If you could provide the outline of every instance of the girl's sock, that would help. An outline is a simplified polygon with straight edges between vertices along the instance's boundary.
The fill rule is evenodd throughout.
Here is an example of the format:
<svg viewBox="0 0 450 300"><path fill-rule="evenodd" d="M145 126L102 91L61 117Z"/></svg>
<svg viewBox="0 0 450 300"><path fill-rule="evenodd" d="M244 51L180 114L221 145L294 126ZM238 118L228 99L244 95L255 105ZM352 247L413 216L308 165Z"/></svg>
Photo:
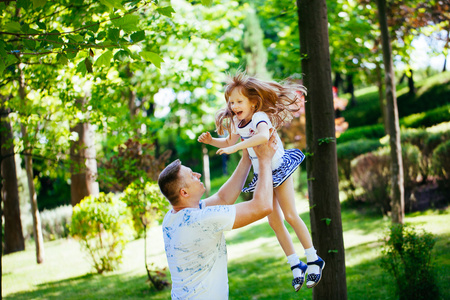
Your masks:
<svg viewBox="0 0 450 300"><path fill-rule="evenodd" d="M287 257L288 261L288 262L290 265L292 267L299 264L300 262L298 255L295 253ZM295 268L292 270L293 276L294 278L301 277L302 273L301 269L299 268Z"/></svg>
<svg viewBox="0 0 450 300"><path fill-rule="evenodd" d="M314 247L310 247L312 248L305 249L305 253L307 260L307 262L313 262L319 259L316 253L316 249ZM315 265L308 265L308 269L307 270L308 274L312 273L319 274L320 270L319 266Z"/></svg>

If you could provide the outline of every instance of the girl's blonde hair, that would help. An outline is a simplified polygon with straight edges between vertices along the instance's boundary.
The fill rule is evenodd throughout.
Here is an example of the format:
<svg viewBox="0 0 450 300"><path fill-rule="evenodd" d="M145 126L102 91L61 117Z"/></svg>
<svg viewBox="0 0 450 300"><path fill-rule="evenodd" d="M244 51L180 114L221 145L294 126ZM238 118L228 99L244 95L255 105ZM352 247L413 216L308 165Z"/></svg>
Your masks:
<svg viewBox="0 0 450 300"><path fill-rule="evenodd" d="M300 109L301 97L300 93L307 94L306 88L299 84L292 82L285 82L279 83L272 81L265 81L249 76L244 71L238 71L235 75L229 78L225 90L225 98L227 103L227 107L218 111L216 115L216 128L219 135L224 135L225 130L231 133L232 120L235 114L231 109L229 103L229 97L234 89L239 88L239 92L243 95L248 98L250 102L255 103L255 112L260 111L265 112L271 121L275 129L278 129L293 119L292 114Z"/></svg>

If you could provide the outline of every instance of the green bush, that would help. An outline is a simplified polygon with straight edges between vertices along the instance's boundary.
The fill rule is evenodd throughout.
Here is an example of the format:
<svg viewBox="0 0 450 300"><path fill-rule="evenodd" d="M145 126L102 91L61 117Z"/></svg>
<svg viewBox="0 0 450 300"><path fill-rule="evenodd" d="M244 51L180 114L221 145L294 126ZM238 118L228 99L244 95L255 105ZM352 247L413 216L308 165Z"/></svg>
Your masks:
<svg viewBox="0 0 450 300"><path fill-rule="evenodd" d="M344 180L350 180L351 168L351 161L358 156L375 150L381 147L380 141L378 140L358 139L360 140L351 141L343 143L338 143L337 147L338 169L340 178Z"/></svg>
<svg viewBox="0 0 450 300"><path fill-rule="evenodd" d="M72 205L64 205L54 209L48 210L44 209L40 214L41 222L43 233L44 240L53 240L67 237L69 234L69 227L71 223L72 211Z"/></svg>
<svg viewBox="0 0 450 300"><path fill-rule="evenodd" d="M423 230L422 233L418 233L413 226L396 224L391 227L388 235L382 240L383 244L381 265L390 275L394 277L396 285L396 290L400 300L405 300L414 299L418 300L425 299L438 299L439 293L432 261L432 250L435 244L435 239L433 235Z"/></svg>
<svg viewBox="0 0 450 300"><path fill-rule="evenodd" d="M390 147L385 147L376 151L362 155L353 160L351 164L351 179L354 184L355 188L362 188L364 193L361 197L361 201L371 203L380 208L383 214L387 214L391 209L390 200L391 202L390 191L391 179ZM421 153L417 146L409 144L403 144L402 150L404 177L405 199L405 210L411 210L410 196L412 192L419 174L420 174L420 163L422 159Z"/></svg>
<svg viewBox="0 0 450 300"><path fill-rule="evenodd" d="M154 223L161 222L168 209L168 202L165 197L161 193L157 183L149 181L144 184L139 181L135 181L128 186L121 197L121 200L130 208L136 233L138 237L142 237L145 230L149 228Z"/></svg>
<svg viewBox="0 0 450 300"><path fill-rule="evenodd" d="M97 272L100 274L106 271L114 271L122 260L122 254L125 246L131 239L133 235L131 220L126 204L112 194L108 194L100 193L97 197L93 196L89 196L85 198L78 204L73 209L72 221L70 229L71 234L74 238L79 239L82 246L87 252L92 260L92 263Z"/></svg>
<svg viewBox="0 0 450 300"><path fill-rule="evenodd" d="M69 231L68 227L71 223L72 209L72 205L63 205L53 209L45 209L40 212L40 216L42 232L44 241L49 241L67 237L69 235ZM34 238L33 219L31 213L23 213L21 216L22 226L24 239L27 240Z"/></svg>
<svg viewBox="0 0 450 300"><path fill-rule="evenodd" d="M450 188L450 140L449 140L439 145L433 152L432 159L432 163L433 169L435 173L440 179L439 184L444 188Z"/></svg>
<svg viewBox="0 0 450 300"><path fill-rule="evenodd" d="M450 105L444 105L446 106L439 107L428 111L410 115L400 119L399 123L403 126L410 128L429 127L450 120Z"/></svg>
<svg viewBox="0 0 450 300"><path fill-rule="evenodd" d="M384 136L385 136L384 126L381 124L377 124L375 125L364 126L353 128L351 128L342 133L337 140L337 144L341 143L358 140L361 139L378 139Z"/></svg>

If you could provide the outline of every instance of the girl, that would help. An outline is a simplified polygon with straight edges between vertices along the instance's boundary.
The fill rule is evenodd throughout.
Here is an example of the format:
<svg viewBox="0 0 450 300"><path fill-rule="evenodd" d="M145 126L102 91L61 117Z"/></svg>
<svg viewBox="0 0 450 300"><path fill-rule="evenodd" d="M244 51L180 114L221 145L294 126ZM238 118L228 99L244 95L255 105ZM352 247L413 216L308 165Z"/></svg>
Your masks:
<svg viewBox="0 0 450 300"><path fill-rule="evenodd" d="M298 103L298 92L306 93L306 89L299 84L287 83L280 84L275 82L263 81L247 75L243 72L238 72L229 82L225 88L225 96L227 107L219 111L216 116L216 124L218 135L223 135L226 129L230 134L225 138L213 138L209 132L202 133L197 141L220 148L216 154L230 154L247 147L254 171L254 177L249 185L241 191L250 192L254 191L258 178L258 161L252 147L267 142L272 131L279 128L292 119L292 113L299 110ZM305 274L308 273L307 280L307 287L311 288L317 285L321 278L325 262L316 253L308 229L296 211L292 174L304 159L304 154L298 149L283 150L281 139L275 131L278 148L272 162L274 194L273 212L268 217L269 223L286 255L294 277L292 284L296 292L300 290L305 280ZM282 220L282 213L295 232L305 250L307 265L299 260L299 256L295 252L294 246L290 235ZM240 138L241 142L237 143Z"/></svg>

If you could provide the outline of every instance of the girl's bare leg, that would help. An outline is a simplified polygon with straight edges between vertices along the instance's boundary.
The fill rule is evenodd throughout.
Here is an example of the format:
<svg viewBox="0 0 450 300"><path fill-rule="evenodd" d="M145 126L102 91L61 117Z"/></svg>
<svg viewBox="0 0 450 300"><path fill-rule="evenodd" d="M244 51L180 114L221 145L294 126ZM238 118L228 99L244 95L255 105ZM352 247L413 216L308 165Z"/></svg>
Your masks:
<svg viewBox="0 0 450 300"><path fill-rule="evenodd" d="M279 205L274 192L273 203L273 209L272 213L268 216L268 220L269 224L275 233L280 245L282 248L286 256L289 256L295 253L294 245L293 244L292 239L284 223L284 219L282 213L282 211Z"/></svg>
<svg viewBox="0 0 450 300"><path fill-rule="evenodd" d="M286 220L294 230L302 245L306 249L313 247L312 240L308 229L303 220L299 216L296 209L295 202L295 195L292 176L290 176L284 183L275 189L275 195L281 208L283 213Z"/></svg>
<svg viewBox="0 0 450 300"><path fill-rule="evenodd" d="M280 245L282 248L287 258L288 262L291 267L300 265L300 261L298 256L295 252L295 249L290 234L285 226L281 208L277 200L274 191L273 204L273 211L268 217L269 224L275 233ZM293 278L294 278L292 285L297 292L302 286L296 282L301 278L302 282L305 275L304 271L298 267L292 269Z"/></svg>

